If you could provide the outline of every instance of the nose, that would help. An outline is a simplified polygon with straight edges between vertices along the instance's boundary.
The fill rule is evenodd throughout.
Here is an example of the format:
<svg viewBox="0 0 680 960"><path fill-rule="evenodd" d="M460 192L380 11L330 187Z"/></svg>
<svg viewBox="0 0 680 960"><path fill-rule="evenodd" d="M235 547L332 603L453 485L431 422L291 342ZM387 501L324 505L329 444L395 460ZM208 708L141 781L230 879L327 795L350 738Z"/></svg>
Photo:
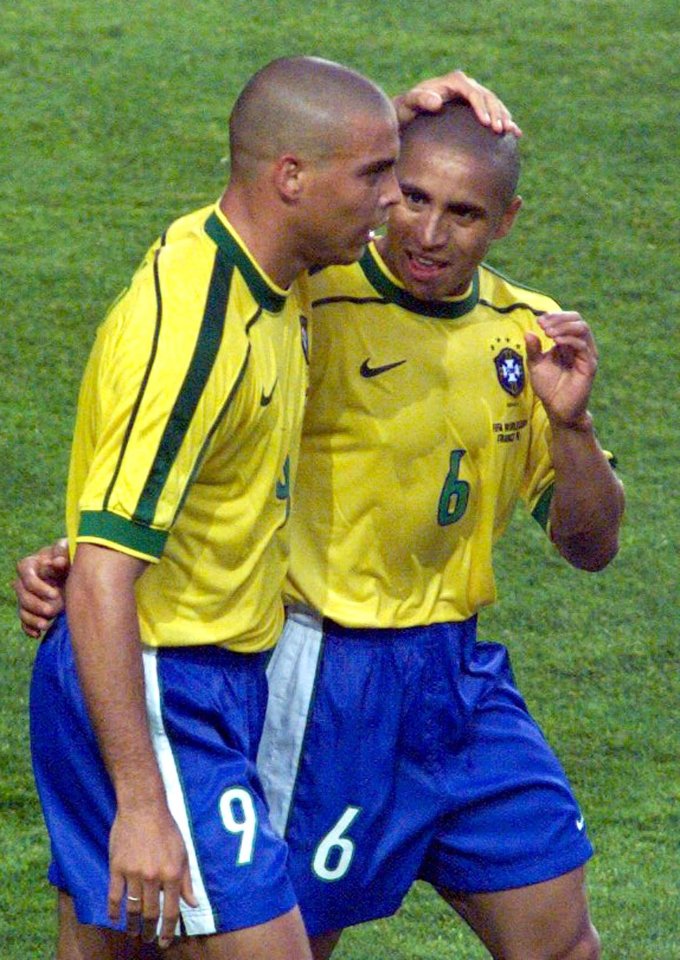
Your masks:
<svg viewBox="0 0 680 960"><path fill-rule="evenodd" d="M402 196L394 166L387 173L386 180L381 195L381 205L382 209L386 210L390 207L395 205L401 201Z"/></svg>
<svg viewBox="0 0 680 960"><path fill-rule="evenodd" d="M446 241L446 237L445 226L442 219L436 212L433 211L424 215L420 223L420 241L423 248L437 248L445 245Z"/></svg>

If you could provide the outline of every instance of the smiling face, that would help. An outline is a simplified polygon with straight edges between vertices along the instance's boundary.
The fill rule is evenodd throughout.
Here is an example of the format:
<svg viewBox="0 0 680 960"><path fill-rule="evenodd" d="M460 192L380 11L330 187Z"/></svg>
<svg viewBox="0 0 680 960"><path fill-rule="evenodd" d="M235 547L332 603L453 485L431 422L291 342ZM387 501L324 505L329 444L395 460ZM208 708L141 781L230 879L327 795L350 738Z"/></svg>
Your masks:
<svg viewBox="0 0 680 960"><path fill-rule="evenodd" d="M413 296L429 300L465 294L476 268L485 256L492 242L508 233L521 204L520 197L512 197L512 185L503 174L503 165L484 153L461 145L418 136L406 141L396 168L403 199L390 213L387 234L378 243L378 249L389 268Z"/></svg>

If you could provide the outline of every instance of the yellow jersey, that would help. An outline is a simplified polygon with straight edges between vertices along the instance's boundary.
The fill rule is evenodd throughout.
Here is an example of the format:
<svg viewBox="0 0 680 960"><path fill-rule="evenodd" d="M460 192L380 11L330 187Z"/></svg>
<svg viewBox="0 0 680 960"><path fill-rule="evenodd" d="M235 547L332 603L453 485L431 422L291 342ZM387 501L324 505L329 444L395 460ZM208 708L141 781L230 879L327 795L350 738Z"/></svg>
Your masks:
<svg viewBox="0 0 680 960"><path fill-rule="evenodd" d="M527 376L524 334L528 329L548 343L535 318L540 314L560 309L552 299L511 282L485 265L479 266L469 290L461 297L431 302L417 300L402 287L371 244L360 263L324 269L311 277L314 336L310 385L292 519L292 551L287 595L348 627L404 627L468 618L496 598L491 549L505 528L520 496L539 520L546 521L553 478L548 420Z"/></svg>
<svg viewBox="0 0 680 960"><path fill-rule="evenodd" d="M156 242L99 330L81 386L71 459L67 499L67 527L72 553L78 541L102 544L150 561L136 587L142 641L153 646L220 644L245 653L273 645L283 624L281 594L289 553L290 490L296 467L308 374L307 323L309 308L304 277L288 290L279 289L261 270L216 204L181 218Z"/></svg>

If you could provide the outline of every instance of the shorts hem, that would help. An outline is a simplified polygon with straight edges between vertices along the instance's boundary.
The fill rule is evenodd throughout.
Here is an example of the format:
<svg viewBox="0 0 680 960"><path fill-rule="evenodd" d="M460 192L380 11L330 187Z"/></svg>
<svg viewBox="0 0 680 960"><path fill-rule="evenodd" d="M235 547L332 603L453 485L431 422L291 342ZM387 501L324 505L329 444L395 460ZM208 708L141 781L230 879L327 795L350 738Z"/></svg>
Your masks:
<svg viewBox="0 0 680 960"><path fill-rule="evenodd" d="M468 870L465 874L465 880L461 882L461 873L457 872L456 880L451 882L440 873L435 877L434 872L423 873L417 878L437 888L447 889L457 893L473 894L478 893L492 893L529 886L556 879L586 864L594 854L593 847L589 844L570 856L529 865L524 869L515 867L511 870L499 871L493 878L486 874L476 879Z"/></svg>
<svg viewBox="0 0 680 960"><path fill-rule="evenodd" d="M345 915L341 920L331 920L325 923L309 922L305 917L305 909L301 907L303 917L308 935L312 937L319 936L344 929L353 926L390 917L396 914L403 904L403 898L390 906L382 906L373 910L365 910L360 913L353 914L349 917Z"/></svg>
<svg viewBox="0 0 680 960"><path fill-rule="evenodd" d="M297 900L291 889L286 897L281 897L276 905L268 905L266 910L261 910L239 918L234 918L234 904L225 904L222 909L215 907L211 910L200 911L190 910L188 914L182 914L181 922L183 929L182 937L217 935L254 927L270 922L287 913L297 905ZM102 916L100 907L93 904L91 900L74 895L62 887L57 887L73 899L76 916L80 924L97 927L120 932L126 929L125 917L118 921L113 921L106 915ZM220 917L229 917L227 922L220 921Z"/></svg>

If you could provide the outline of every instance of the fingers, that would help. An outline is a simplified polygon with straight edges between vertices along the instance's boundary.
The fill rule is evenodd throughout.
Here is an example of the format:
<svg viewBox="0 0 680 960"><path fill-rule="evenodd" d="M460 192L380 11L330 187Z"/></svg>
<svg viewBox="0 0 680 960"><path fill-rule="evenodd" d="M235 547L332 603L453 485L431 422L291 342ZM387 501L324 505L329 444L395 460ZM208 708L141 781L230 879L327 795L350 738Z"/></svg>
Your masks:
<svg viewBox="0 0 680 960"><path fill-rule="evenodd" d="M175 935L180 914L180 899L192 907L198 907L198 902L193 892L189 865L187 863L179 883L169 883L164 886L162 897L162 917L158 937L159 948L164 949L170 945Z"/></svg>
<svg viewBox="0 0 680 960"><path fill-rule="evenodd" d="M170 945L175 935L180 911L180 883L173 883L165 885L163 893L163 902L162 917L160 927L158 931L158 940L159 946L163 949Z"/></svg>
<svg viewBox="0 0 680 960"><path fill-rule="evenodd" d="M121 903L126 886L123 874L112 869L110 873L107 909L109 918L114 921L120 920Z"/></svg>
<svg viewBox="0 0 680 960"><path fill-rule="evenodd" d="M163 949L169 946L175 938L180 915L180 898L193 907L199 906L193 892L188 866L180 880L162 882L129 878L127 884L122 873L112 872L109 886L108 909L110 918L116 922L120 919L123 900L125 904L126 934L135 937L141 937L143 942L152 943L158 938L159 947Z"/></svg>
<svg viewBox="0 0 680 960"><path fill-rule="evenodd" d="M28 586L18 577L12 585L17 597L18 611L22 629L27 636L34 638L39 638L62 607L58 596L45 598L40 581L35 584L35 591Z"/></svg>
<svg viewBox="0 0 680 960"><path fill-rule="evenodd" d="M15 589L17 593L21 592L22 598L30 602L30 598L49 604L58 600L61 592L59 587L51 582L52 564L50 560L46 562L38 555L31 555L18 562L16 566L17 578Z"/></svg>
<svg viewBox="0 0 680 960"><path fill-rule="evenodd" d="M193 891L190 870L188 866L187 866L182 876L180 892L182 900L192 907L196 907L199 905Z"/></svg>
<svg viewBox="0 0 680 960"><path fill-rule="evenodd" d="M159 947L164 948L170 945L175 937L180 913L180 882L169 882L164 885L161 892L161 884L156 881L143 881L130 879L126 886L122 875L112 876L109 889L108 912L111 920L116 921L120 919L123 901L125 905L125 931L129 936L138 937L145 943L153 943L158 936Z"/></svg>
<svg viewBox="0 0 680 960"><path fill-rule="evenodd" d="M160 886L158 882L147 881L143 884L139 900L130 903L130 895L128 891L128 932L141 937L143 941L149 943L155 941L161 909L161 899ZM178 916L178 910L172 928L173 934ZM131 929L131 917L133 922Z"/></svg>
<svg viewBox="0 0 680 960"><path fill-rule="evenodd" d="M17 597L18 611L22 630L29 637L38 638L46 631L54 617L62 610L64 605L61 591L47 583L35 568L28 569L20 564L17 567L18 576L12 585Z"/></svg>
<svg viewBox="0 0 680 960"><path fill-rule="evenodd" d="M445 75L421 82L405 94L394 100L399 121L402 126L406 125L420 112L437 112L444 103L459 98L466 100L470 105L481 123L492 128L496 133L511 133L518 137L522 135L522 131L512 118L510 111L493 92L459 70L455 70Z"/></svg>
<svg viewBox="0 0 680 960"><path fill-rule="evenodd" d="M445 100L451 100L457 96L461 96L468 100L478 119L483 124L489 126L497 133L511 133L518 137L522 136L522 131L514 121L510 112L501 100L489 89L466 75L461 71L457 71L442 78L442 82L446 89Z"/></svg>
<svg viewBox="0 0 680 960"><path fill-rule="evenodd" d="M68 547L68 539L65 537L60 538L51 545L50 549L54 558L58 557L63 557L67 562L69 558Z"/></svg>
<svg viewBox="0 0 680 960"><path fill-rule="evenodd" d="M589 326L578 313L574 312L547 313L538 318L539 324L547 336L553 340L559 349L560 359L568 360L575 353L590 359L596 364L598 357L597 349Z"/></svg>
<svg viewBox="0 0 680 960"><path fill-rule="evenodd" d="M525 339L528 362L530 362L541 356L541 343L539 338L533 332L525 332Z"/></svg>
<svg viewBox="0 0 680 960"><path fill-rule="evenodd" d="M68 548L64 539L19 561L16 567L17 577L12 585L17 597L22 630L28 637L37 638L48 628L51 621L64 607L62 587L69 569Z"/></svg>

